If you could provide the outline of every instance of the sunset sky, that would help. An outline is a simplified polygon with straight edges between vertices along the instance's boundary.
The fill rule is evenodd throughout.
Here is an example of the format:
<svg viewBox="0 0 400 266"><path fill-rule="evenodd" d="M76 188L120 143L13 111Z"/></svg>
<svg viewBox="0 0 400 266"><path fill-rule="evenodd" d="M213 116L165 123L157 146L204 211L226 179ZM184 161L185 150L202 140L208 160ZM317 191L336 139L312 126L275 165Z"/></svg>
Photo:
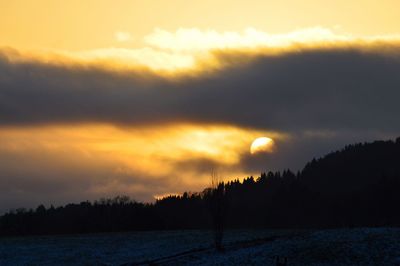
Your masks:
<svg viewBox="0 0 400 266"><path fill-rule="evenodd" d="M213 168L226 180L241 178L268 170L301 169L307 161L351 143L398 137L400 127L400 2L396 0L332 1L310 0L263 1L207 0L198 1L176 0L163 1L105 0L33 0L0 1L0 212L17 207L34 207L40 203L57 205L125 194L136 200L150 201L167 194L201 190L210 184L210 173ZM258 137L270 138L269 146L250 151L251 144Z"/></svg>

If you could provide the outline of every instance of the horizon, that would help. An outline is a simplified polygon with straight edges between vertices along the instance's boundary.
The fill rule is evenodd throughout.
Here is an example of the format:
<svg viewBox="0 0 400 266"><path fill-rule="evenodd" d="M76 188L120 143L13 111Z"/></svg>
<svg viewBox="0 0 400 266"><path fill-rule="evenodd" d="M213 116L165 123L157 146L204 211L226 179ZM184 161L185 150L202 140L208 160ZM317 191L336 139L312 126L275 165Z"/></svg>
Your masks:
<svg viewBox="0 0 400 266"><path fill-rule="evenodd" d="M184 194L193 195L200 195L204 193L207 189L212 189L212 183L207 186L202 188L202 190L196 191L183 191L176 193L166 193L163 195L155 195L152 201L139 201L129 195L112 195L108 197L102 197L97 199L87 200L74 201L63 203L59 205L55 205L51 203L45 204L41 203L38 205L29 207L23 206L6 210L0 210L0 216L9 213L14 213L15 211L22 210L27 211L34 210L43 205L47 209L64 207L70 204L80 204L83 202L88 202L94 205L97 201L100 205L102 200L112 200L123 197L127 197L128 202L134 202L147 205L148 204L152 205L159 201L167 200L171 197L178 197L182 198ZM226 179L220 180L221 183L227 185L230 183L238 181L240 184L244 184L245 180L252 179L257 182L259 178L270 173L275 174L279 174L287 172L296 175L302 173L306 166L310 163L315 160L317 161L323 159L332 154L343 151L350 146L354 147L358 145L373 144L377 143L384 142L400 143L400 137L394 138L396 139L375 140L371 142L357 142L348 144L343 147L339 149L330 151L330 152L323 155L324 156L310 158L304 166L296 171L289 168L284 168L273 171L270 170L258 173L259 174L240 177L235 177L230 179ZM218 175L218 171L214 173ZM211 173L214 171L212 168Z"/></svg>
<svg viewBox="0 0 400 266"><path fill-rule="evenodd" d="M167 1L70 1L61 3L48 0L32 1L0 2L1 17L0 45L0 213L20 207L32 208L42 204L46 206L125 195L141 202L153 202L158 196L201 190L210 183L210 171L215 168L225 181L250 176L269 171L301 170L307 162L350 144L398 138L400 127L398 121L399 112L400 24L397 11L400 7L398 1L338 1L328 4L313 0L231 2L226 0L189 2L179 0Z"/></svg>

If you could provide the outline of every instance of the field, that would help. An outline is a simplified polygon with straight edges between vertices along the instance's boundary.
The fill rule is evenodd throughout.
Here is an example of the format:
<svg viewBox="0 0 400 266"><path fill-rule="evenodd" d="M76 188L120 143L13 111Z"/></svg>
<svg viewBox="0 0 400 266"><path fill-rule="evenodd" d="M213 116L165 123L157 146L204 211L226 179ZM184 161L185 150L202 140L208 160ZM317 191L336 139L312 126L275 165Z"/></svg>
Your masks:
<svg viewBox="0 0 400 266"><path fill-rule="evenodd" d="M221 253L215 252L212 247L212 231L177 231L141 232L85 235L12 238L0 239L0 265L146 265L150 263L156 265L275 265L275 256L288 257L288 265L400 265L400 229L394 228L359 228L351 229L300 231L282 230L231 230L226 232L224 240L225 252Z"/></svg>

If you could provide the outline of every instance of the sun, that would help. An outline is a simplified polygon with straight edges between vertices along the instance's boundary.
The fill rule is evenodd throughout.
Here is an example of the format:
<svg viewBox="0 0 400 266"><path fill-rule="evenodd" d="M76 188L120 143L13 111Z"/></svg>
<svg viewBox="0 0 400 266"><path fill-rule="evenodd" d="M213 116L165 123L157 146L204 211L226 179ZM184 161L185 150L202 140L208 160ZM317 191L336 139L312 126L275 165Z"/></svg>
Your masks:
<svg viewBox="0 0 400 266"><path fill-rule="evenodd" d="M272 152L273 148L274 142L271 138L265 137L259 137L253 141L250 148L250 152L251 154L255 154L261 152Z"/></svg>

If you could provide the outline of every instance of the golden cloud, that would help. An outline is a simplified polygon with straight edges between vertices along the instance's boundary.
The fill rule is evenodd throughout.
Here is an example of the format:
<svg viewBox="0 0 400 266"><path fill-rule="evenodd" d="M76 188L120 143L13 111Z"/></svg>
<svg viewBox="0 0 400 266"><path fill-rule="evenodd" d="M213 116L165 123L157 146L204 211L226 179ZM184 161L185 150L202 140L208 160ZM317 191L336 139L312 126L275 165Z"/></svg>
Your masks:
<svg viewBox="0 0 400 266"><path fill-rule="evenodd" d="M79 165L79 161L83 161L81 167L85 168L84 161L99 162L93 168L98 167L100 172L106 165L108 170L103 171L110 175L131 177L144 176L150 180L156 180L161 176L171 178L165 182L172 183L179 183L181 187L194 187L200 189L208 185L209 172L213 166L229 169L227 171L221 170L231 176L241 177L240 167L229 168L239 162L242 155L248 152L249 146L256 136L263 134L278 139L286 138L287 136L273 132L247 130L229 126L217 125L174 124L160 126L138 127L118 127L107 125L93 124L94 125L56 126L45 126L6 128L0 129L0 155L9 154L22 154L33 162L41 159L31 155L38 152L49 153L53 154L54 165L62 165L72 161ZM111 191L123 191L118 178L112 178L107 182L96 182L96 177L92 175L93 185L90 190L99 194ZM42 170L44 175L49 171L49 166L44 169L34 169L39 175ZM134 193L136 189L128 186L125 192ZM155 192L167 193L172 191L167 190ZM60 167L60 172L69 171Z"/></svg>
<svg viewBox="0 0 400 266"><path fill-rule="evenodd" d="M37 60L49 63L97 65L112 70L146 69L150 71L155 71L162 75L171 75L183 73L203 71L223 67L225 63L219 60L218 54L236 52L252 54L279 54L307 49L353 47L364 48L385 43L400 43L400 34L382 35L358 37L347 33L340 33L336 29L326 28L317 26L280 34L272 34L252 28L248 28L241 32L230 31L222 32L210 29L206 30L195 28L181 28L174 31L169 31L158 28L143 38L144 46L135 48L110 47L79 51L54 50L26 51L20 54L11 52L8 56L14 60L20 61L29 60ZM127 41L132 38L128 32L116 32L117 41Z"/></svg>

